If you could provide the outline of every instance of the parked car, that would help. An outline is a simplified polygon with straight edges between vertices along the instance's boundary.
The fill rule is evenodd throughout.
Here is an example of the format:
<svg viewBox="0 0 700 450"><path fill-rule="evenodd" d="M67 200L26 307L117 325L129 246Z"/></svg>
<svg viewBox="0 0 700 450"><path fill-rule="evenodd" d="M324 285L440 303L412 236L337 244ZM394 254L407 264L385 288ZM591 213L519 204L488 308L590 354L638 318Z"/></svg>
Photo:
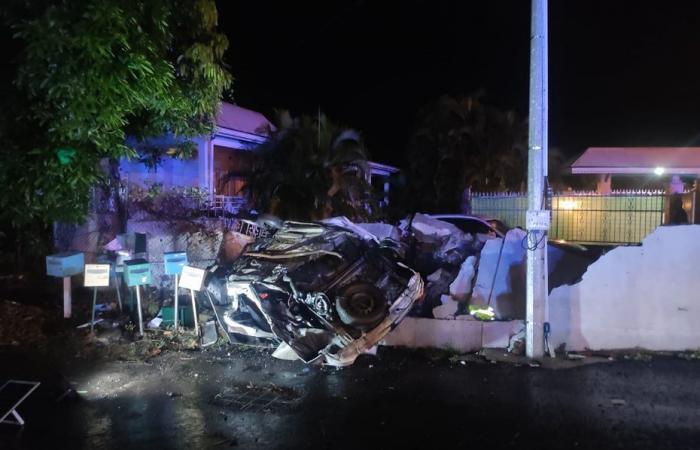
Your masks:
<svg viewBox="0 0 700 450"><path fill-rule="evenodd" d="M484 234L491 235L503 238L510 228L503 222L498 219L471 215L457 214L435 214L430 217L446 222L450 223L456 226L465 233L476 234Z"/></svg>
<svg viewBox="0 0 700 450"><path fill-rule="evenodd" d="M456 226L464 232L473 234L477 233L490 235L503 238L511 228L504 222L496 218L470 215L454 214L438 214L436 215L431 215L431 217L450 223ZM580 244L570 242L560 239L547 241L549 244L562 249L583 252L588 251L588 248Z"/></svg>
<svg viewBox="0 0 700 450"><path fill-rule="evenodd" d="M316 223L284 222L276 232L258 238L233 264L211 268L207 289L213 293L218 303L227 306L222 318L230 333L280 341L289 347L305 362L321 361L327 365L342 366L352 364L358 355L374 346L403 319L423 293L423 283L420 275L402 263L397 242L387 239L380 241L359 234L341 226Z"/></svg>

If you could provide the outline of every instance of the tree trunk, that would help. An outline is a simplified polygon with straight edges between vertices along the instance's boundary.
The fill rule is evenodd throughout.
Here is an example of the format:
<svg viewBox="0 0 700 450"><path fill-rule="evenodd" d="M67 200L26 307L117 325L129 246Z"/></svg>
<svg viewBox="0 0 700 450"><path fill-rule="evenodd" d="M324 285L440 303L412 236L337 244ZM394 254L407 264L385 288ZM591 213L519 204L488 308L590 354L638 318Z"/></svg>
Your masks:
<svg viewBox="0 0 700 450"><path fill-rule="evenodd" d="M119 169L119 161L115 159L109 159L111 195L114 201L117 218L118 234L126 233L127 228L128 214L126 203L120 194L121 180Z"/></svg>

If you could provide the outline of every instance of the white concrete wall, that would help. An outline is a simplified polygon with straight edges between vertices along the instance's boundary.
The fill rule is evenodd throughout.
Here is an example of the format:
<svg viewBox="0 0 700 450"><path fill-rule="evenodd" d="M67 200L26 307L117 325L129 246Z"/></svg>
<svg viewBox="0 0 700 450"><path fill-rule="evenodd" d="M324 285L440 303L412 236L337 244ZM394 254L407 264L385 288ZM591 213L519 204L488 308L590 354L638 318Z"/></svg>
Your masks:
<svg viewBox="0 0 700 450"><path fill-rule="evenodd" d="M150 185L156 183L162 183L164 187L195 187L199 186L198 162L197 158L187 160L182 160L166 157L156 170L148 170L144 164L137 161L122 160L120 163L121 179L143 186Z"/></svg>
<svg viewBox="0 0 700 450"><path fill-rule="evenodd" d="M477 275L470 301L470 305L489 305L493 307L497 319L521 319L525 317L525 265L526 255L522 243L527 233L519 229L512 229L506 234L505 239L491 239L486 242L480 253Z"/></svg>
<svg viewBox="0 0 700 450"><path fill-rule="evenodd" d="M436 319L407 317L390 333L383 339L380 345L409 347L410 348L436 348L461 352L473 352L485 348L507 348L511 337L524 328L524 324L521 320L485 322L475 320L468 316L457 316L464 319Z"/></svg>
<svg viewBox="0 0 700 450"><path fill-rule="evenodd" d="M157 168L149 170L145 165L137 160L122 159L119 166L121 179L143 186L161 182L165 187L189 187L200 186L203 180L200 171L202 149L206 149L210 140L204 136L192 139L197 147L197 155L185 160L165 156ZM170 135L147 139L153 145L163 147L176 144L178 140ZM129 144L135 145L132 139Z"/></svg>
<svg viewBox="0 0 700 450"><path fill-rule="evenodd" d="M610 251L589 267L580 282L572 286L562 286L553 290L549 299L549 321L552 329L551 344L555 346L565 342L568 350L645 348L651 350L680 350L700 348L700 279L697 262L700 255L700 225L660 227L644 239L642 246L619 247Z"/></svg>

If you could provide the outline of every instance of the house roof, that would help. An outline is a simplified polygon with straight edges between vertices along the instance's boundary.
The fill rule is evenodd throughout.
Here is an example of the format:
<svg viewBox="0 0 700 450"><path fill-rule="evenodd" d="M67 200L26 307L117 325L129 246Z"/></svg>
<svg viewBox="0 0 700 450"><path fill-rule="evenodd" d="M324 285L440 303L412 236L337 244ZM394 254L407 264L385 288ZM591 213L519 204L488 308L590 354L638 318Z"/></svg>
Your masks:
<svg viewBox="0 0 700 450"><path fill-rule="evenodd" d="M270 131L275 131L274 125L261 113L251 110L226 102L222 102L219 112L216 117L216 125L219 127L260 136L268 136Z"/></svg>
<svg viewBox="0 0 700 450"><path fill-rule="evenodd" d="M592 174L596 173L611 174L643 174L654 173L658 168L662 168L665 173L674 174L700 174L700 147L590 147L578 158L571 164L572 174Z"/></svg>

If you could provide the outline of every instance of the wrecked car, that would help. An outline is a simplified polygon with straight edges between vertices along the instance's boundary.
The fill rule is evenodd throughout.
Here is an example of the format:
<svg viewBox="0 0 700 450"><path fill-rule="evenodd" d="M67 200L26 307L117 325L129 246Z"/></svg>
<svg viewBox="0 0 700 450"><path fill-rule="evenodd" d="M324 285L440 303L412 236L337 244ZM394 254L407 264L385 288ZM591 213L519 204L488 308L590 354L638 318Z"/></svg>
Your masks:
<svg viewBox="0 0 700 450"><path fill-rule="evenodd" d="M400 243L391 239L379 239L367 233L360 233L352 228L326 223L301 223L287 221L274 232L259 238L233 263L213 268L208 287L220 305L226 305L222 318L230 333L280 341L277 354L292 352L306 363L319 362L334 366L351 365L359 355L371 349L390 331L395 328L423 294L423 283L420 275L402 262Z"/></svg>

